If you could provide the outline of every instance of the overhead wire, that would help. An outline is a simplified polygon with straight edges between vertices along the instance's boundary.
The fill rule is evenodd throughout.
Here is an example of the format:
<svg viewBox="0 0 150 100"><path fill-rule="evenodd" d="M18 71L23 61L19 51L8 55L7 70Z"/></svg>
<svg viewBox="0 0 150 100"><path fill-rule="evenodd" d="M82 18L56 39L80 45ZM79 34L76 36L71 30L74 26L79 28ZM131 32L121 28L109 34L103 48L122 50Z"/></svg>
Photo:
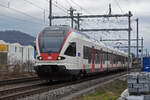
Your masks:
<svg viewBox="0 0 150 100"><path fill-rule="evenodd" d="M119 25L120 24L121 24L119 20L118 19L117 17L115 22L111 22L111 26L113 26L114 27ZM115 1L115 2L119 8L121 12L121 13L125 13L124 12L121 7L118 1L116 0L112 0L114 1ZM120 39L122 35L119 34L119 35L116 34L115 37L118 37L119 36ZM115 24L116 23L118 24ZM124 36L123 35L123 37L124 37Z"/></svg>
<svg viewBox="0 0 150 100"><path fill-rule="evenodd" d="M30 1L32 0L28 1L30 0L22 0L38 8L42 10L46 10L45 9L39 6L32 2ZM48 10L45 11L50 12Z"/></svg>
<svg viewBox="0 0 150 100"><path fill-rule="evenodd" d="M71 7L72 6L70 2L68 1L70 0L66 0L69 6Z"/></svg>
<svg viewBox="0 0 150 100"><path fill-rule="evenodd" d="M10 7L0 4L1 7L9 9L16 12L29 17L35 19L40 20L42 20L38 18L30 15L26 13L16 9L12 8L9 6Z"/></svg>
<svg viewBox="0 0 150 100"><path fill-rule="evenodd" d="M53 5L61 10L66 13L68 13L67 10L69 9L65 10L67 9L62 9L61 7L54 3L53 4Z"/></svg>
<svg viewBox="0 0 150 100"><path fill-rule="evenodd" d="M122 13L124 13L124 12L121 7L118 1L116 0L114 0Z"/></svg>
<svg viewBox="0 0 150 100"><path fill-rule="evenodd" d="M83 10L88 13L90 14L90 12L77 3L75 1L71 0L70 1L77 6L82 10Z"/></svg>
<svg viewBox="0 0 150 100"><path fill-rule="evenodd" d="M30 20L21 19L17 17L9 16L3 14L1 15L0 16L9 17L13 18L14 19L19 20L23 22L26 22L33 23L42 25L44 25L39 22L37 22L32 20L28 21ZM6 9L12 10L16 12L18 12L17 10L11 8L12 9L8 9L10 8L8 7L4 5L0 4L0 7L6 8ZM20 13L29 17L35 18L32 16L27 16L29 15L24 13L20 12L18 13Z"/></svg>
<svg viewBox="0 0 150 100"><path fill-rule="evenodd" d="M122 13L124 13L120 5L117 0L115 0L117 5ZM82 7L72 0L69 1L73 1L71 2L73 3L81 9L84 9ZM114 21L111 25L109 24L108 26L114 26ZM108 24L109 18L106 23ZM118 23L119 25L119 22L117 18ZM103 34L106 35L108 34ZM110 36L109 34L108 36ZM103 18L103 20L104 20L104 19ZM92 22L93 22L93 21L92 20ZM98 22L99 22L99 21L98 20ZM98 24L98 23L97 22L97 24ZM106 31L106 33L107 33L107 32ZM108 31L108 33L109 33L109 32ZM68 1L68 0L67 0L67 1Z"/></svg>
<svg viewBox="0 0 150 100"><path fill-rule="evenodd" d="M68 9L61 4L59 3L55 0L53 0L52 3L52 5L59 9L59 10L63 11L64 14L68 15ZM49 0L45 0L45 1L49 3ZM67 18L67 20L68 20L68 19Z"/></svg>
<svg viewBox="0 0 150 100"><path fill-rule="evenodd" d="M31 1L27 0L22 0L33 6L39 9L43 12L43 19L44 17L43 21L45 25L46 23L46 17L45 19L46 15L46 12L49 12L49 10L41 7L38 5L34 3L30 0Z"/></svg>
<svg viewBox="0 0 150 100"><path fill-rule="evenodd" d="M26 19L21 19L17 17L9 16L3 14L1 15L0 16L1 17L5 17L12 18L18 21L21 21L25 23L32 23L40 25L44 25L42 24L34 21L24 20Z"/></svg>
<svg viewBox="0 0 150 100"><path fill-rule="evenodd" d="M70 1L77 6L82 10L83 10L88 13L91 14L88 10L85 9L77 3L75 1L71 0ZM97 22L96 21L97 25L100 23L100 19L97 18L98 21ZM67 1L68 1L69 0L67 0ZM91 21L91 20L90 19L90 21ZM93 22L93 21L92 20L92 22Z"/></svg>
<svg viewBox="0 0 150 100"><path fill-rule="evenodd" d="M54 1L55 3L52 2L53 5L61 10L66 13L69 13L67 11L68 9L63 6L56 1ZM49 4L49 0L45 0L48 2ZM59 6L58 7L58 5L59 5Z"/></svg>
<svg viewBox="0 0 150 100"><path fill-rule="evenodd" d="M53 0L54 2L63 8L63 9L68 10L68 9L59 3L57 1Z"/></svg>

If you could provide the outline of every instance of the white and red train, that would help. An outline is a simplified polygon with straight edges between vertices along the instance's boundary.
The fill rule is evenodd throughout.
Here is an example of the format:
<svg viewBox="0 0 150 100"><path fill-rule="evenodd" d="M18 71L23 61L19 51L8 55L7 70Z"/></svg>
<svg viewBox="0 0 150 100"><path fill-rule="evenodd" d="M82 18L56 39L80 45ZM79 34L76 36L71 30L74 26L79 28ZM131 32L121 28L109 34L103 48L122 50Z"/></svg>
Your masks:
<svg viewBox="0 0 150 100"><path fill-rule="evenodd" d="M52 27L47 27L40 32L36 39L37 55L36 63L34 68L38 75L38 76L47 80L64 80L69 79L75 77L79 77L83 75L95 73L112 71L117 70L125 70L127 67L127 60L128 55L124 52L107 46L100 42L98 42L89 38L85 35L79 32L75 31L67 26L50 26Z"/></svg>

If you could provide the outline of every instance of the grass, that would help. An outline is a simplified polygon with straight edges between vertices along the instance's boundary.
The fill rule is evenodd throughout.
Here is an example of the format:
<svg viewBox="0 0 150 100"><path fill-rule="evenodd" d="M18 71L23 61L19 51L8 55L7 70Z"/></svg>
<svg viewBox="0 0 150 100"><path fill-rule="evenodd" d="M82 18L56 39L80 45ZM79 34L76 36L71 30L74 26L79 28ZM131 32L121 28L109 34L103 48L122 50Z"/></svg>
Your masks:
<svg viewBox="0 0 150 100"><path fill-rule="evenodd" d="M105 85L98 88L95 93L92 93L85 95L78 100L116 100L120 95L127 87L127 82L122 80L116 80L116 81L106 84Z"/></svg>

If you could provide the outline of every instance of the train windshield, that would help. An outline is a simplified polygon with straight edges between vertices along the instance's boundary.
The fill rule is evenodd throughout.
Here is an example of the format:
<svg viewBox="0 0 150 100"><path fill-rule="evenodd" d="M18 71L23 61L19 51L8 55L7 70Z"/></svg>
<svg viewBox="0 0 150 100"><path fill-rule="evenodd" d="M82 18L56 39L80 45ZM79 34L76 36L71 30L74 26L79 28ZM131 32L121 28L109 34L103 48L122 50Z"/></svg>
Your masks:
<svg viewBox="0 0 150 100"><path fill-rule="evenodd" d="M40 52L43 53L58 53L60 50L63 44L65 37L65 31L61 30L44 30L40 35L39 43L40 41L39 46L40 44Z"/></svg>

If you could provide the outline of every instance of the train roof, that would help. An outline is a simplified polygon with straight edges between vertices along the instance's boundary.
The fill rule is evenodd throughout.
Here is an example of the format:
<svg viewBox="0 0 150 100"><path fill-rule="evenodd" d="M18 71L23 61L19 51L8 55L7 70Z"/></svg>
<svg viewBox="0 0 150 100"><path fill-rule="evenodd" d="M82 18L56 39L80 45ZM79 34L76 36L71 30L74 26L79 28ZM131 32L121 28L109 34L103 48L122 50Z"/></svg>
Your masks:
<svg viewBox="0 0 150 100"><path fill-rule="evenodd" d="M117 54L126 56L129 55L125 52L120 50L106 45L102 42L98 41L94 39L90 38L90 36L89 36L85 33L77 31L78 30L73 30L75 33L80 34L81 38L85 40L90 42L94 42L96 46L97 45L102 46L103 47L109 51L111 53L117 53ZM68 31L73 28L70 28L70 26L66 25L55 25L53 26L49 26L44 28L43 31L54 30L64 30Z"/></svg>
<svg viewBox="0 0 150 100"><path fill-rule="evenodd" d="M127 53L116 48L114 48L110 46L105 45L103 42L99 41L96 40L91 38L86 34L81 32L76 32L82 35L82 40L84 36L84 38L85 40L90 42L94 42L95 44L103 47L109 51L111 53L115 53L119 55L128 56L128 54Z"/></svg>
<svg viewBox="0 0 150 100"><path fill-rule="evenodd" d="M70 29L70 27L66 25L54 25L52 26L48 26L43 29L44 30L58 30L61 29L59 30L64 29L62 30L66 29Z"/></svg>

